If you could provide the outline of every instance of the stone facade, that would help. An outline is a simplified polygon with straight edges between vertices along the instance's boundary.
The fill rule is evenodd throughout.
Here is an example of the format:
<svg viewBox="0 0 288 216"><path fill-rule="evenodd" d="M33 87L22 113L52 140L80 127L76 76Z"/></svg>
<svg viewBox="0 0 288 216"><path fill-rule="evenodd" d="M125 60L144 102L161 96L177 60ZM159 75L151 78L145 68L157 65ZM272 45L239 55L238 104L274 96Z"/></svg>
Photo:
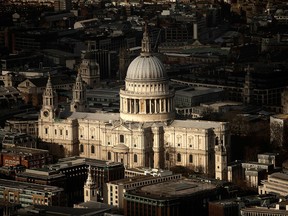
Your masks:
<svg viewBox="0 0 288 216"><path fill-rule="evenodd" d="M142 52L140 56L133 60L128 68L125 85L120 91L120 113L96 113L86 112L82 109L78 110L72 109L68 112L58 112L53 102L50 107L44 100L39 119L39 138L49 144L55 144L62 156L79 155L85 157L111 161L121 162L128 168L139 167L169 168L176 165L185 166L215 176L215 145L222 144L228 151L230 144L230 132L228 124L224 122L218 122L187 120L175 120L174 91L169 85L169 81L162 63L150 51L150 44L148 35L145 30L142 42ZM83 96L77 99L77 104L85 104L85 88L73 89ZM49 88L51 101L55 96L48 81L47 88ZM47 90L42 97L47 98ZM82 80L77 77L78 82Z"/></svg>

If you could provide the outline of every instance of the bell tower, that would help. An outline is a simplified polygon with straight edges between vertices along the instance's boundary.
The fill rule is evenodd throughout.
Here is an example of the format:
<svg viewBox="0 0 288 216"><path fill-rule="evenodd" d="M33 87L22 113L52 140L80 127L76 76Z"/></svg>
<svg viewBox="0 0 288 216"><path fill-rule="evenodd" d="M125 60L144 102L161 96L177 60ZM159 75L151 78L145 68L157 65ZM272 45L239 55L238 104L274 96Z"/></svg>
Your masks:
<svg viewBox="0 0 288 216"><path fill-rule="evenodd" d="M57 114L58 110L58 99L56 91L54 90L51 81L51 77L49 73L48 79L45 90L44 89L43 96L43 103L42 108L40 113L41 117L41 119L51 120L55 118Z"/></svg>
<svg viewBox="0 0 288 216"><path fill-rule="evenodd" d="M86 88L85 84L83 81L80 73L78 73L75 84L74 83L73 90L73 96L72 101L70 107L71 112L85 112L87 108Z"/></svg>
<svg viewBox="0 0 288 216"><path fill-rule="evenodd" d="M91 167L89 164L88 171L88 176L86 182L84 186L84 202L93 201L97 201L97 189L96 184L92 177L91 168Z"/></svg>
<svg viewBox="0 0 288 216"><path fill-rule="evenodd" d="M220 140L220 143L218 143L218 137L216 137L215 152L215 179L223 180L227 180L227 151L223 143L223 140Z"/></svg>
<svg viewBox="0 0 288 216"><path fill-rule="evenodd" d="M84 82L91 88L93 88L100 85L100 69L99 64L98 64L96 59L97 55L96 48L96 43L92 41L89 41L88 44L88 49L84 53L79 69L79 73L80 73L82 77Z"/></svg>

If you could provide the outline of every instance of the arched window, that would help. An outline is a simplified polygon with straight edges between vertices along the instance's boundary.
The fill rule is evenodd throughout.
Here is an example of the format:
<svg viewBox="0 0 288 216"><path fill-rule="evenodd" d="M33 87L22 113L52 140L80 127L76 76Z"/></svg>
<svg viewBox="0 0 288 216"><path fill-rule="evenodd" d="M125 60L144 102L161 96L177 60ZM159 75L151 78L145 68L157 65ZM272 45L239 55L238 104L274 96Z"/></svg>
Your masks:
<svg viewBox="0 0 288 216"><path fill-rule="evenodd" d="M169 152L166 152L166 160L169 161Z"/></svg>
<svg viewBox="0 0 288 216"><path fill-rule="evenodd" d="M177 162L181 162L181 154L179 152L177 155Z"/></svg>
<svg viewBox="0 0 288 216"><path fill-rule="evenodd" d="M108 152L107 155L108 160L111 160L111 152Z"/></svg>
<svg viewBox="0 0 288 216"><path fill-rule="evenodd" d="M193 163L193 155L190 154L189 157L189 163Z"/></svg>
<svg viewBox="0 0 288 216"><path fill-rule="evenodd" d="M120 135L120 143L124 143L124 135Z"/></svg>
<svg viewBox="0 0 288 216"><path fill-rule="evenodd" d="M82 143L80 146L80 153L83 153L84 152L84 148Z"/></svg>
<svg viewBox="0 0 288 216"><path fill-rule="evenodd" d="M137 163L137 154L134 154L134 163Z"/></svg>
<svg viewBox="0 0 288 216"><path fill-rule="evenodd" d="M93 144L91 147L91 153L95 153L95 148Z"/></svg>

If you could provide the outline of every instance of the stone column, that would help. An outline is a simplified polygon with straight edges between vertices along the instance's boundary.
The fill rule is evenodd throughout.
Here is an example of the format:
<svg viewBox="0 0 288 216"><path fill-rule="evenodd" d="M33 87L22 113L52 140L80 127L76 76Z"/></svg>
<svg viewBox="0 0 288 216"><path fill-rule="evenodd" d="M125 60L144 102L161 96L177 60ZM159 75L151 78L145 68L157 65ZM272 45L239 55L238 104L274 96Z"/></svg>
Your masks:
<svg viewBox="0 0 288 216"><path fill-rule="evenodd" d="M136 107L137 109L136 104L136 99L133 99L134 105L134 113L136 113L137 112Z"/></svg>
<svg viewBox="0 0 288 216"><path fill-rule="evenodd" d="M122 112L126 113L127 111L126 112L127 108L127 104L124 97L123 99L122 97Z"/></svg>
<svg viewBox="0 0 288 216"><path fill-rule="evenodd" d="M132 100L131 99L127 99L129 100L129 106L128 104L129 107L128 109L130 114L132 111Z"/></svg>
<svg viewBox="0 0 288 216"><path fill-rule="evenodd" d="M160 138L159 133L160 131L158 127L154 127L156 128L153 128L153 132L154 136L153 141L154 139L153 143L154 159L154 168L160 168L160 144L159 142Z"/></svg>

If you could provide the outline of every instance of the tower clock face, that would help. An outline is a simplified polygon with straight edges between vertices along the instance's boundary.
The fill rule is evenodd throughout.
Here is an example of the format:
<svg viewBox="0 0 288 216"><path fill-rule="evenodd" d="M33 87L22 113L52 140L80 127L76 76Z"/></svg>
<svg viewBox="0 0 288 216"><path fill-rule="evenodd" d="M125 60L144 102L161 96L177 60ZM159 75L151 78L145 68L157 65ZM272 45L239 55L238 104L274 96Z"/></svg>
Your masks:
<svg viewBox="0 0 288 216"><path fill-rule="evenodd" d="M48 112L47 110L43 112L44 116L47 117L49 116L49 110Z"/></svg>

